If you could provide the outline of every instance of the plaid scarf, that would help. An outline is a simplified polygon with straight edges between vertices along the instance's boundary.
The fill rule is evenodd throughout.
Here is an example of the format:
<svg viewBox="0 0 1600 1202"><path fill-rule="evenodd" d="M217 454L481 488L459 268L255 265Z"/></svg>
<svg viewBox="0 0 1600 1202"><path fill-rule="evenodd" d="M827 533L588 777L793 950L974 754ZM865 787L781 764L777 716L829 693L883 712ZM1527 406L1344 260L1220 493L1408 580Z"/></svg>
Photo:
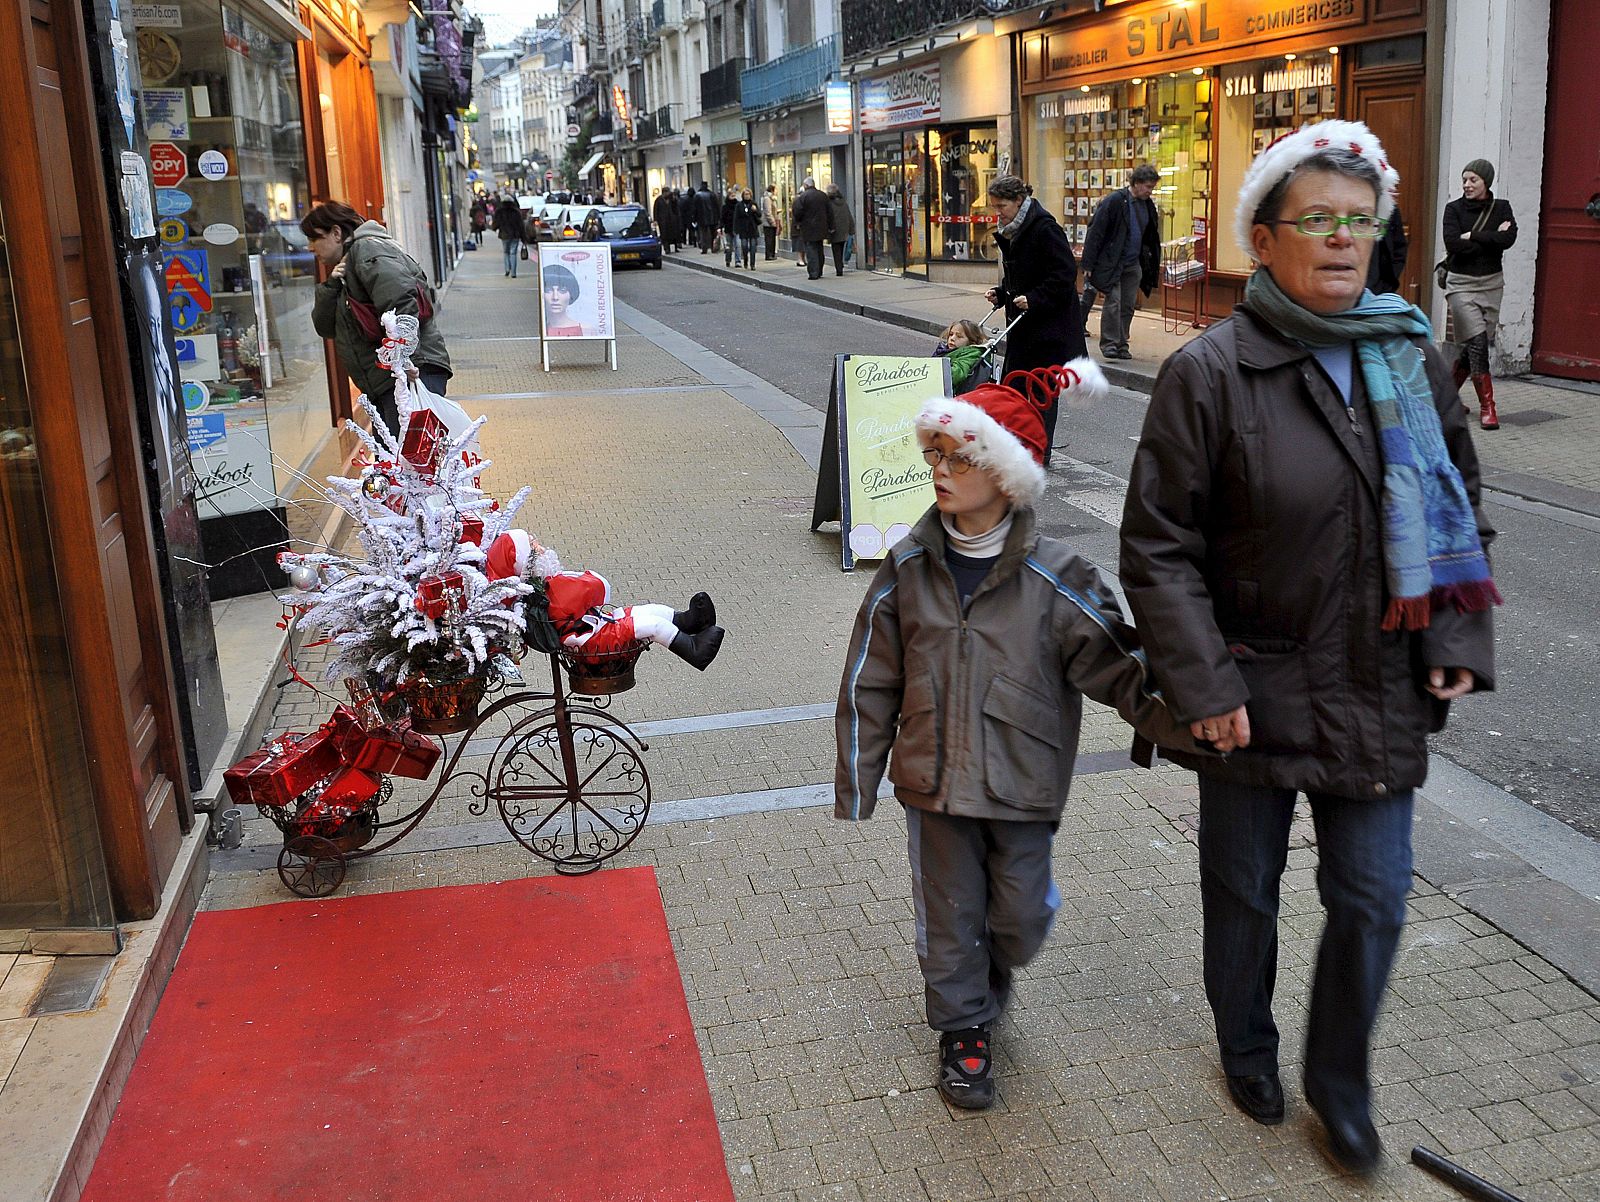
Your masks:
<svg viewBox="0 0 1600 1202"><path fill-rule="evenodd" d="M1379 448L1383 464L1382 521L1386 581L1390 598L1381 627L1386 631L1426 629L1433 610L1449 605L1462 612L1479 612L1502 602L1478 536L1475 516L1459 471L1448 455L1422 352L1409 338L1431 338L1431 326L1421 311L1394 295L1365 293L1354 307L1334 315L1313 314L1285 295L1265 268L1254 273L1246 288L1244 306L1279 332L1309 347L1328 347L1352 342L1379 433Z"/></svg>

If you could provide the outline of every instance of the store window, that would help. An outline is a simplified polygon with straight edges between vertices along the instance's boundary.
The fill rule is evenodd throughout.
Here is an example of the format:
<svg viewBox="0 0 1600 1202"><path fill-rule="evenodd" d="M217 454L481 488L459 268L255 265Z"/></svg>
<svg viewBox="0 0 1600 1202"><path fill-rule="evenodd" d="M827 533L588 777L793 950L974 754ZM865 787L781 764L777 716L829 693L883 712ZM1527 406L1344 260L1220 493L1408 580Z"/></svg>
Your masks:
<svg viewBox="0 0 1600 1202"><path fill-rule="evenodd" d="M884 136L868 136L864 143L864 175L866 194L867 218L865 222L865 265L868 270L894 272L903 270L905 266L907 201L904 193L903 140L899 134Z"/></svg>
<svg viewBox="0 0 1600 1202"><path fill-rule="evenodd" d="M798 184L796 177L794 155L785 153L765 156L765 182L776 186L775 201L781 221L780 228L783 236L793 245L793 234L792 211Z"/></svg>
<svg viewBox="0 0 1600 1202"><path fill-rule="evenodd" d="M998 258L994 241L995 220L988 209L987 190L996 173L997 126L944 127L928 131L929 221L929 256L934 259L957 261L975 260L988 261Z"/></svg>

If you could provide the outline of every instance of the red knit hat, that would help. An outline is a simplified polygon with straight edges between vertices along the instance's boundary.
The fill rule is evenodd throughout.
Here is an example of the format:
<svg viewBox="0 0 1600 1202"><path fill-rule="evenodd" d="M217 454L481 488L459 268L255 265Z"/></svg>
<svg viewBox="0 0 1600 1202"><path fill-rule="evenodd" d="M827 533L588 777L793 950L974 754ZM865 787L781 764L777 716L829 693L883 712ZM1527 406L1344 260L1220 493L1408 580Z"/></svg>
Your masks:
<svg viewBox="0 0 1600 1202"><path fill-rule="evenodd" d="M1059 400L1089 400L1109 387L1094 361L1082 358L1063 366L1009 374L1002 384L984 384L955 398L943 397L925 403L916 422L919 433L944 433L964 445L962 456L993 474L1000 489L1016 503L1032 505L1043 495L1046 479L1043 466L1048 445L1042 413Z"/></svg>

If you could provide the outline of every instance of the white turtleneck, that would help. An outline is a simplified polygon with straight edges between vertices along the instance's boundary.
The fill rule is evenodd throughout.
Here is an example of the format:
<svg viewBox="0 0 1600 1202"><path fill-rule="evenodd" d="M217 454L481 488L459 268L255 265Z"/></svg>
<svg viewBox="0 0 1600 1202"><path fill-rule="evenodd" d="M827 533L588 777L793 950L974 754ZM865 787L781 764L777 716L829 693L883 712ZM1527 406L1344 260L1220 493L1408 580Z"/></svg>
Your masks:
<svg viewBox="0 0 1600 1202"><path fill-rule="evenodd" d="M952 518L947 514L941 514L941 520L946 534L947 544L951 550L965 557L975 559L990 559L1000 556L1012 526L1013 512L1009 510L1000 522L986 532L976 535L967 535L960 532Z"/></svg>

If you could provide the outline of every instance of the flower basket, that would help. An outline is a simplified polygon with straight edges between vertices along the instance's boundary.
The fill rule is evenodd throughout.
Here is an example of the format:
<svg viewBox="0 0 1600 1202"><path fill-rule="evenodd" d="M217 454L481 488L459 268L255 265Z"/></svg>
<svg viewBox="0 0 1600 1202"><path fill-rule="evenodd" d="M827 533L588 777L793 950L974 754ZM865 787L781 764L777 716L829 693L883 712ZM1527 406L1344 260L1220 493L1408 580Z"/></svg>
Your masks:
<svg viewBox="0 0 1600 1202"><path fill-rule="evenodd" d="M563 649L559 655L568 673L571 692L591 696L603 696L626 691L635 686L635 667L639 658L650 645L647 641L637 641L627 647L609 652L584 653L581 649Z"/></svg>
<svg viewBox="0 0 1600 1202"><path fill-rule="evenodd" d="M466 730L476 720L478 704L486 688L486 679L480 675L469 675L442 680L422 674L413 674L400 686L410 713L411 729L424 734L449 734Z"/></svg>

